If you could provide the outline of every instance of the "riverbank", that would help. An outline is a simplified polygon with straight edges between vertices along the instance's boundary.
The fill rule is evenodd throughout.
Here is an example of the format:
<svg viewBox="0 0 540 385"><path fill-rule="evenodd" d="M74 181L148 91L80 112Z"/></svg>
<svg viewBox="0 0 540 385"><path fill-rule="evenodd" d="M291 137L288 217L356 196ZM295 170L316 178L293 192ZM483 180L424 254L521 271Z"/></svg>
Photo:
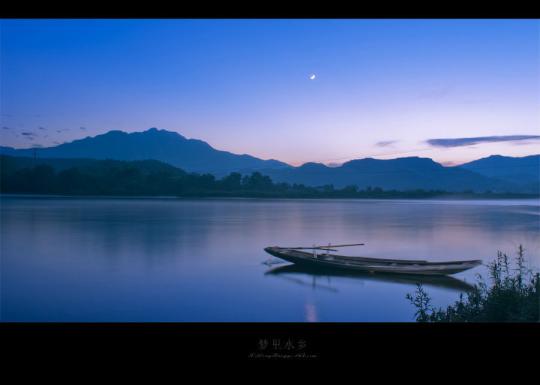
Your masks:
<svg viewBox="0 0 540 385"><path fill-rule="evenodd" d="M417 283L417 288L414 294L407 294L407 298L416 309L415 316L417 322L540 322L540 273L527 267L524 247L519 245L516 256L513 260L510 256L499 251L496 258L487 264L488 272L488 280L481 278L465 296L460 295L459 300L445 308L435 308L431 303L431 298L421 283Z"/></svg>
<svg viewBox="0 0 540 385"><path fill-rule="evenodd" d="M242 200L246 199L293 200L374 200L390 201L395 200L440 201L492 201L503 200L507 201L516 200L528 203L538 201L540 204L540 196L529 194L500 195L494 194L477 194L469 195L457 194L453 195L449 194L437 196L425 197L413 197L405 195L401 196L397 195L390 197L380 197L376 196L366 197L345 197L305 196L297 195L293 196L273 195L269 194L235 195L216 194L196 195L110 195L103 194L99 195L85 194L43 194L21 193L0 193L0 199L5 198L60 198L58 199L71 198L100 199L167 199L171 200L210 199Z"/></svg>

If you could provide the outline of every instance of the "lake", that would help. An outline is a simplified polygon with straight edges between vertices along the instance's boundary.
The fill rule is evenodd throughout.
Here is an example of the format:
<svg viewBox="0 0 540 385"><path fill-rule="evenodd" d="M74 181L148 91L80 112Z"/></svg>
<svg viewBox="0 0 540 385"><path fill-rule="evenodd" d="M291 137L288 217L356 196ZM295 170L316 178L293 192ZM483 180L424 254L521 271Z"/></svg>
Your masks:
<svg viewBox="0 0 540 385"><path fill-rule="evenodd" d="M238 199L76 198L1 196L1 320L6 321L290 321L296 322L385 321L414 321L414 308L404 297L415 290L417 281L399 276L328 274L297 268L287 263L266 265L278 261L264 252L263 248L270 245L294 246L364 242L365 246L343 249L346 254L377 257L437 260L480 259L488 263L500 250L514 256L518 245L523 243L530 267L540 267L540 200L492 200L488 201L430 200L343 200ZM485 274L485 267L481 266L446 280L425 280L424 286L437 306L445 306L456 300L478 273Z"/></svg>

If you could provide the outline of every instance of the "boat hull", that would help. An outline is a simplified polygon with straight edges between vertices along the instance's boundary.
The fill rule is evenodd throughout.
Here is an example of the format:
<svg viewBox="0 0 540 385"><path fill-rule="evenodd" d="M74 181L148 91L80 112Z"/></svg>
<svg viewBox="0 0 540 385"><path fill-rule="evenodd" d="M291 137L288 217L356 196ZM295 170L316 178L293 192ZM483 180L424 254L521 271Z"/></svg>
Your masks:
<svg viewBox="0 0 540 385"><path fill-rule="evenodd" d="M270 254L281 259L303 266L309 266L326 267L334 269L341 269L377 273L409 274L416 275L449 275L461 272L477 266L481 264L480 260L457 261L443 262L435 262L408 260L403 260L383 259L360 257L350 257L328 254L320 254L315 257L313 254L296 250L277 247L268 247L264 250Z"/></svg>

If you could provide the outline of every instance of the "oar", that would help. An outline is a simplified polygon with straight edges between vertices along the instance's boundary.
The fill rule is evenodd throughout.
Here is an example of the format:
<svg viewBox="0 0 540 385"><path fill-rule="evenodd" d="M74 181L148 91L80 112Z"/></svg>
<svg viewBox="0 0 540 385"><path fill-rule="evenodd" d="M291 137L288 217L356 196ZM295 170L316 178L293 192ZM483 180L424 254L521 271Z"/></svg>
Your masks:
<svg viewBox="0 0 540 385"><path fill-rule="evenodd" d="M317 247L279 247L283 249L300 250L315 250L313 249L322 250L337 251L339 250L329 248L327 247L315 246Z"/></svg>
<svg viewBox="0 0 540 385"><path fill-rule="evenodd" d="M364 245L364 243L361 243L357 244L348 244L336 245L332 244L329 246L334 247L342 247L359 246Z"/></svg>
<svg viewBox="0 0 540 385"><path fill-rule="evenodd" d="M348 244L336 245L330 244L327 246L323 246L303 247L283 247L281 248L285 249L306 250L307 249L311 250L318 249L333 251L339 251L333 248L341 247L345 247L360 246L364 245L364 243L359 243L357 244Z"/></svg>

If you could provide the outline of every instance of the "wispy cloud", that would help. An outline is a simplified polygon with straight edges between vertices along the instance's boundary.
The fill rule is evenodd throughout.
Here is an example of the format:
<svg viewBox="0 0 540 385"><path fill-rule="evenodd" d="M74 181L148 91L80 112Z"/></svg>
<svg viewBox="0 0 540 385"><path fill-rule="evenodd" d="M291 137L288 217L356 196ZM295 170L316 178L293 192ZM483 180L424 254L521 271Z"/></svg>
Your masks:
<svg viewBox="0 0 540 385"><path fill-rule="evenodd" d="M81 125L80 130L86 130L86 127L82 127Z"/></svg>
<svg viewBox="0 0 540 385"><path fill-rule="evenodd" d="M385 141L380 141L375 144L376 146L381 147L386 147L391 146L395 143L399 141L396 140L389 140Z"/></svg>
<svg viewBox="0 0 540 385"><path fill-rule="evenodd" d="M31 132L21 132L21 134L19 135L21 135L27 139L30 140L34 140L34 139L37 135L35 133Z"/></svg>
<svg viewBox="0 0 540 385"><path fill-rule="evenodd" d="M5 126L3 126L2 129L6 130L10 130L12 128Z"/></svg>
<svg viewBox="0 0 540 385"><path fill-rule="evenodd" d="M39 130L46 130L46 128L41 126L37 128L41 129Z"/></svg>
<svg viewBox="0 0 540 385"><path fill-rule="evenodd" d="M440 164L446 167L450 167L458 165L458 162L452 161L442 161L444 162L440 162Z"/></svg>
<svg viewBox="0 0 540 385"><path fill-rule="evenodd" d="M449 148L450 147L457 147L468 146L482 143L505 142L515 142L527 140L540 140L540 135L509 135L505 136L488 136L480 137L458 138L444 138L430 139L425 142L432 146Z"/></svg>
<svg viewBox="0 0 540 385"><path fill-rule="evenodd" d="M538 138L534 139L524 140L517 142L513 143L514 145L519 146L534 144L536 144L536 142L534 142L538 140Z"/></svg>

